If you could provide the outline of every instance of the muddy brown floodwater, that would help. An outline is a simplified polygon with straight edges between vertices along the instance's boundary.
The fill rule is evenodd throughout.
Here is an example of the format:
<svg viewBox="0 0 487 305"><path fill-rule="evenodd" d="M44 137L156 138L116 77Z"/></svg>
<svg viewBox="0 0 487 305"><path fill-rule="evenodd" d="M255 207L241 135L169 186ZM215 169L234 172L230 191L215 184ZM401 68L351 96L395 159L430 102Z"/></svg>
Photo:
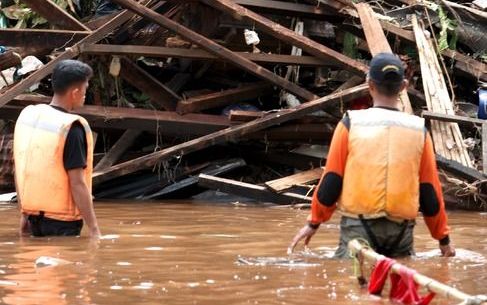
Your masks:
<svg viewBox="0 0 487 305"><path fill-rule="evenodd" d="M387 300L369 296L359 288L353 275L351 261L328 260L336 245L338 236L338 215L328 224L322 226L311 244L313 255L297 254L291 264L286 256L286 248L291 238L304 222L309 212L286 208L220 205L207 205L199 203L174 204L136 203L97 203L96 209L103 234L108 235L97 245L89 242L88 238L19 238L17 234L18 212L14 206L0 206L2 218L0 225L0 303L5 304L70 304L266 304L390 304ZM450 224L453 229L452 238L457 248L458 257L452 259L438 258L437 243L430 238L421 219L418 220L415 238L418 257L402 261L427 275L472 294L487 293L487 215L480 213L449 212ZM454 304L458 302L437 298L433 304ZM64 260L60 262L49 260L43 256Z"/></svg>

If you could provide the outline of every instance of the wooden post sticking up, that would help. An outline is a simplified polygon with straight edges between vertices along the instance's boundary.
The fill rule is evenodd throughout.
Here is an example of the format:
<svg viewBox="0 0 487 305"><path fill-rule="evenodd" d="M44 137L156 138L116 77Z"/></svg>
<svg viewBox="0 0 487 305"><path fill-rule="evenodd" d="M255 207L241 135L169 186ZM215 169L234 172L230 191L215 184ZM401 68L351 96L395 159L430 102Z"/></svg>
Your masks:
<svg viewBox="0 0 487 305"><path fill-rule="evenodd" d="M144 17L163 27L175 32L184 38L198 45L209 52L225 59L237 66L259 77L275 84L307 101L316 99L318 97L311 92L293 83L288 81L283 78L228 49L174 21L132 0L112 0L113 2L131 10L139 15Z"/></svg>
<svg viewBox="0 0 487 305"><path fill-rule="evenodd" d="M414 14L412 21L420 60L423 86L428 110L433 112L454 115L453 104L449 96L446 84L440 67L435 49L431 41L425 37L424 27L420 24ZM432 137L436 152L447 159L456 161L468 167L474 167L463 141L463 137L457 123L448 123L436 121L431 121L432 133Z"/></svg>
<svg viewBox="0 0 487 305"><path fill-rule="evenodd" d="M374 56L381 52L385 52L392 53L392 50L388 42L381 25L378 19L374 16L374 12L367 3L360 3L355 5L360 18L370 52ZM411 114L413 112L409 98L406 91L402 91L399 98L402 105L403 111Z"/></svg>
<svg viewBox="0 0 487 305"><path fill-rule="evenodd" d="M125 152L134 142L137 138L142 132L140 130L132 129L127 129L117 141L111 148L97 164L93 170L98 171L111 166L117 162L122 156Z"/></svg>

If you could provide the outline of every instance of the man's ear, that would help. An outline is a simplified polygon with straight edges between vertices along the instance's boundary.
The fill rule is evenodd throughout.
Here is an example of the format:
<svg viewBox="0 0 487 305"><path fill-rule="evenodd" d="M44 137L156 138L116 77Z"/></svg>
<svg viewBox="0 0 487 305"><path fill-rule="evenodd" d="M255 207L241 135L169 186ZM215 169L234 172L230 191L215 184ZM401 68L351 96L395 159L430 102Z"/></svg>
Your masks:
<svg viewBox="0 0 487 305"><path fill-rule="evenodd" d="M367 81L370 93L371 92L375 92L376 90L375 84L374 83L371 79L367 78Z"/></svg>

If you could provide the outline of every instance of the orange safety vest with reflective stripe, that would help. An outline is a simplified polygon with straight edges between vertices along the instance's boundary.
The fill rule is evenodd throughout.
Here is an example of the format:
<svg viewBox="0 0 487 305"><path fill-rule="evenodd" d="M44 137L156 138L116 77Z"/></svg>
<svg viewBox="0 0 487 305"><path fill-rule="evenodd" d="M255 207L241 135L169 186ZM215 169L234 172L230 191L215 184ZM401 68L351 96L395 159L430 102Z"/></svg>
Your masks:
<svg viewBox="0 0 487 305"><path fill-rule="evenodd" d="M14 151L15 173L18 196L20 200L22 213L29 215L39 215L42 211L45 216L53 219L65 221L72 221L81 219L80 213L73 199L68 175L63 163L64 147L68 133L73 123L79 121L85 130L87 147L87 165L84 170L86 182L90 191L92 184L93 158L93 138L90 127L85 119L77 115L66 113L47 105L27 106L21 113L16 123L14 135Z"/></svg>
<svg viewBox="0 0 487 305"><path fill-rule="evenodd" d="M349 111L350 123L348 146L348 155L343 180L343 188L338 204L338 209L345 215L354 216L362 215L366 218L376 218L386 216L392 219L416 219L419 207L419 176L422 156L425 143L425 128L424 119L397 111L390 111L379 108L372 108L365 110Z"/></svg>

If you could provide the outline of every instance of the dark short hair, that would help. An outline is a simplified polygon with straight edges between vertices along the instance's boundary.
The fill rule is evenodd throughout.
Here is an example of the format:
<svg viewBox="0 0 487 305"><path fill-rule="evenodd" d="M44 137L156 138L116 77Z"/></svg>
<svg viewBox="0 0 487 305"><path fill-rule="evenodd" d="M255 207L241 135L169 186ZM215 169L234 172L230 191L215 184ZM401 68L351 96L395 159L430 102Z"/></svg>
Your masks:
<svg viewBox="0 0 487 305"><path fill-rule="evenodd" d="M76 60L62 60L55 66L53 71L51 80L52 86L54 93L64 93L70 87L89 80L92 76L93 72L92 68L88 65L80 61Z"/></svg>
<svg viewBox="0 0 487 305"><path fill-rule="evenodd" d="M402 80L398 81L397 80L393 81L386 80L379 83L371 79L370 81L372 81L377 89L377 91L381 94L385 96L392 97L397 95L400 93L403 82Z"/></svg>

